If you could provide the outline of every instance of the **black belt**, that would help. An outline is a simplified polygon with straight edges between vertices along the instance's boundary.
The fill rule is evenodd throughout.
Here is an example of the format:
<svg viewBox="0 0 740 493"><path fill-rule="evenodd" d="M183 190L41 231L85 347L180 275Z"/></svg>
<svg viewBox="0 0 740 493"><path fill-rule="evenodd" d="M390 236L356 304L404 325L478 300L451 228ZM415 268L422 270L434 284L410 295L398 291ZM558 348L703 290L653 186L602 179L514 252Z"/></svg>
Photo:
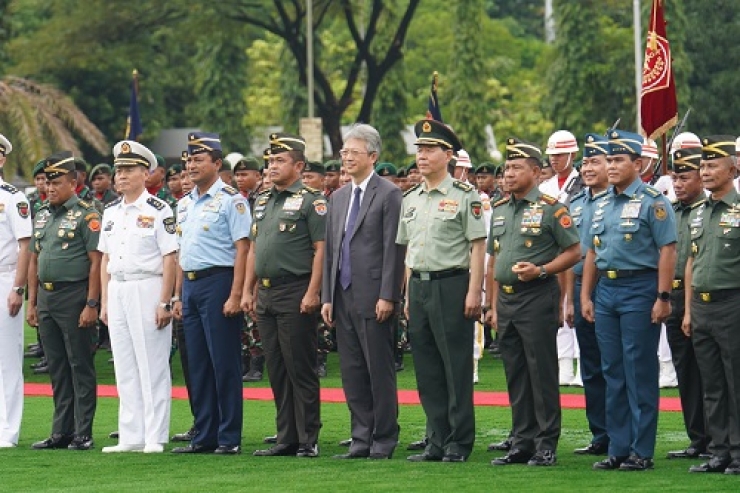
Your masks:
<svg viewBox="0 0 740 493"><path fill-rule="evenodd" d="M277 277L267 278L259 278L259 286L265 288L272 288L291 283L300 281L304 281L310 279L311 274L305 274L301 275L289 275Z"/></svg>
<svg viewBox="0 0 740 493"><path fill-rule="evenodd" d="M622 270L612 269L607 270L599 270L600 275L609 279L616 279L634 277L647 274L653 273L657 273L657 270L653 269Z"/></svg>
<svg viewBox="0 0 740 493"><path fill-rule="evenodd" d="M708 292L704 292L694 291L693 294L694 299L706 303L717 302L729 299L735 296L740 295L740 289L725 289L723 290L719 290Z"/></svg>
<svg viewBox="0 0 740 493"><path fill-rule="evenodd" d="M88 279L83 279L85 280L75 281L49 282L39 282L40 287L46 291L57 291L70 286L76 285L82 283L87 283Z"/></svg>
<svg viewBox="0 0 740 493"><path fill-rule="evenodd" d="M499 284L499 289L507 294L515 294L519 293L538 287L540 287L551 282L556 278L553 277L549 277L542 279L538 278L528 282L520 282L509 285L503 284Z"/></svg>
<svg viewBox="0 0 740 493"><path fill-rule="evenodd" d="M438 280L458 276L469 273L468 269L456 268L443 270L431 272L425 271L412 271L411 274L412 277L420 279L423 281Z"/></svg>
<svg viewBox="0 0 740 493"><path fill-rule="evenodd" d="M201 279L220 273L226 272L233 271L233 267L223 266L217 266L200 270L190 271L185 271L184 275L188 280L193 281Z"/></svg>
<svg viewBox="0 0 740 493"><path fill-rule="evenodd" d="M675 290L683 290L684 288L684 281L681 279L674 279L672 282L672 289Z"/></svg>

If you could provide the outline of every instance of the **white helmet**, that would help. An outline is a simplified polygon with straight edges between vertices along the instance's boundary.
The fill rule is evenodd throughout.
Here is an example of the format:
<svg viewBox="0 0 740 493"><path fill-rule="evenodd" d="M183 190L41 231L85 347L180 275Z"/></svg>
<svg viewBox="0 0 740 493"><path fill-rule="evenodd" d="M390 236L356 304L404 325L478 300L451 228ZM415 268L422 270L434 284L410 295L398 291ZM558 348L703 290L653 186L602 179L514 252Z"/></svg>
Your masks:
<svg viewBox="0 0 740 493"><path fill-rule="evenodd" d="M472 164L468 153L465 150L461 149L457 152L456 162L455 166L457 167L472 168Z"/></svg>
<svg viewBox="0 0 740 493"><path fill-rule="evenodd" d="M702 147L701 141L697 135L693 133L689 132L682 132L676 136L673 140L671 147L669 151L671 155L677 150L681 149L698 147Z"/></svg>
<svg viewBox="0 0 740 493"><path fill-rule="evenodd" d="M578 144L575 136L570 132L566 130L558 130L551 135L547 143L546 154L549 155L556 154L577 153L579 150Z"/></svg>
<svg viewBox="0 0 740 493"><path fill-rule="evenodd" d="M653 139L645 138L643 144L642 152L641 156L649 158L658 159L659 157L658 151L657 144Z"/></svg>
<svg viewBox="0 0 740 493"><path fill-rule="evenodd" d="M232 152L225 156L225 161L227 161L230 169L234 169L233 168L244 156L241 154L236 152Z"/></svg>
<svg viewBox="0 0 740 493"><path fill-rule="evenodd" d="M12 145L8 139L1 134L0 135L0 153L2 153L2 155L6 155L10 153L13 149Z"/></svg>
<svg viewBox="0 0 740 493"><path fill-rule="evenodd" d="M738 137L738 139L736 141L736 153L740 154L740 137Z"/></svg>

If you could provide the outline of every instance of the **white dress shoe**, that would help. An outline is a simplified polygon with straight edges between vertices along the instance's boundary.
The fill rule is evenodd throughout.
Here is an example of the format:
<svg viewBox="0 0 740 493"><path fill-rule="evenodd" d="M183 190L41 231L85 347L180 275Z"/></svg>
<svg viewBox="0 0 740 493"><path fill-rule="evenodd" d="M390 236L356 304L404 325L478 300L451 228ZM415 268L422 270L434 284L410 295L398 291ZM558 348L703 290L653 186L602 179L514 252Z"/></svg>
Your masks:
<svg viewBox="0 0 740 493"><path fill-rule="evenodd" d="M165 447L161 444L147 444L143 449L144 454L145 453L163 453Z"/></svg>
<svg viewBox="0 0 740 493"><path fill-rule="evenodd" d="M0 448L13 448L17 445L11 442L4 441L0 441Z"/></svg>
<svg viewBox="0 0 740 493"><path fill-rule="evenodd" d="M142 445L135 445L119 444L115 446L103 447L102 452L105 453L112 453L135 452L142 452L146 448Z"/></svg>

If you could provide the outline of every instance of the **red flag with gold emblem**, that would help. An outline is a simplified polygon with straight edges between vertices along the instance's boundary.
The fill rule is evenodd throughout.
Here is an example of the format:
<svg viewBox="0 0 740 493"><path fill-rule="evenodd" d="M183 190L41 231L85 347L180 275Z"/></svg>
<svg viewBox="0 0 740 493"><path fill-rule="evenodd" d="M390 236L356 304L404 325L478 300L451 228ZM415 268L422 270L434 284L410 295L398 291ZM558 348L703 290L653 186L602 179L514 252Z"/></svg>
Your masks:
<svg viewBox="0 0 740 493"><path fill-rule="evenodd" d="M641 117L642 133L648 137L655 140L664 134L677 123L677 103L670 48L666 32L666 23L664 17L664 6L665 0L653 0L643 70L641 100Z"/></svg>

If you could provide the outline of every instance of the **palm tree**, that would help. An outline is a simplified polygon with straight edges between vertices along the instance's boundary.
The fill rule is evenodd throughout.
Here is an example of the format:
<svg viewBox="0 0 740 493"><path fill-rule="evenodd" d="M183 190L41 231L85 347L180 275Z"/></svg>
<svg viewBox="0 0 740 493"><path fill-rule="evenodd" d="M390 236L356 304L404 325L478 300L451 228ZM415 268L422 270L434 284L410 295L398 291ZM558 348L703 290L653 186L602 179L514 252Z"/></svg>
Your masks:
<svg viewBox="0 0 740 493"><path fill-rule="evenodd" d="M71 150L76 156L81 154L75 136L79 137L103 155L110 153L110 148L104 135L84 114L66 94L51 86L16 76L8 75L0 78L0 132L13 143L13 150L4 168L4 175L9 178L18 174L28 178L34 163L58 150Z"/></svg>

